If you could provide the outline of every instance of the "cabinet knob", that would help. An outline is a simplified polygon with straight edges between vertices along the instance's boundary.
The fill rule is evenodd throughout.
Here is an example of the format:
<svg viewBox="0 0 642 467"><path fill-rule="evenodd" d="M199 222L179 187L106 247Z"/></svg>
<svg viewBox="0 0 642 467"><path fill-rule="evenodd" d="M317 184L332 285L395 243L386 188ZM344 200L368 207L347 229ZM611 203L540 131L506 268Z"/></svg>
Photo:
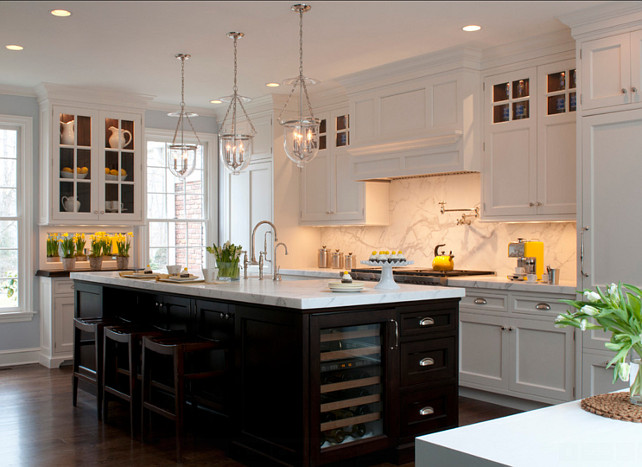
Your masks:
<svg viewBox="0 0 642 467"><path fill-rule="evenodd" d="M100 213L100 214L104 214L106 212L101 210Z"/></svg>
<svg viewBox="0 0 642 467"><path fill-rule="evenodd" d="M429 406L427 406L419 410L419 415L421 416L425 416L434 414L434 410L433 407Z"/></svg>
<svg viewBox="0 0 642 467"><path fill-rule="evenodd" d="M508 327L508 331L511 332L515 329L511 327Z"/></svg>
<svg viewBox="0 0 642 467"><path fill-rule="evenodd" d="M549 304L545 303L538 303L535 308L538 310L543 310L547 311L551 309L551 307Z"/></svg>
<svg viewBox="0 0 642 467"><path fill-rule="evenodd" d="M427 357L422 359L419 361L419 366L423 367L435 365L434 359L430 358L431 357Z"/></svg>
<svg viewBox="0 0 642 467"><path fill-rule="evenodd" d="M431 326L435 324L434 319L429 317L424 318L420 319L419 324L420 327L424 327Z"/></svg>
<svg viewBox="0 0 642 467"><path fill-rule="evenodd" d="M637 93L638 91L636 87L631 87L631 92L633 93Z"/></svg>
<svg viewBox="0 0 642 467"><path fill-rule="evenodd" d="M98 214L98 210L94 210L94 214Z"/></svg>
<svg viewBox="0 0 642 467"><path fill-rule="evenodd" d="M479 297L474 300L474 302L475 304L480 305L485 305L487 304L487 300L485 298Z"/></svg>
<svg viewBox="0 0 642 467"><path fill-rule="evenodd" d="M627 90L626 88L622 88L621 91L622 94L627 94Z"/></svg>
<svg viewBox="0 0 642 467"><path fill-rule="evenodd" d="M501 326L501 330L504 331L508 330L507 329L506 326Z"/></svg>
<svg viewBox="0 0 642 467"><path fill-rule="evenodd" d="M533 202L529 202L529 207L534 207L536 204Z"/></svg>
<svg viewBox="0 0 642 467"><path fill-rule="evenodd" d="M536 201L536 206L541 206L544 204L538 201L537 203Z"/></svg>

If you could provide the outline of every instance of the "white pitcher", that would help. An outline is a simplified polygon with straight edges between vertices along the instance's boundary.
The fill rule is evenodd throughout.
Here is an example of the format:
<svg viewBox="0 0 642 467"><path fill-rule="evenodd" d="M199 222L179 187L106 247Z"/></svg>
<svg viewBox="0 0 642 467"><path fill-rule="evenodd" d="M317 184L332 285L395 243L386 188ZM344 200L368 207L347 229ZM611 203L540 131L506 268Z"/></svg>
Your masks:
<svg viewBox="0 0 642 467"><path fill-rule="evenodd" d="M60 121L61 127L61 138L60 140L62 144L70 145L74 144L74 120L70 120L72 121L66 122Z"/></svg>
<svg viewBox="0 0 642 467"><path fill-rule="evenodd" d="M61 200L63 205L64 210L67 212L78 212L80 208L81 202L72 197L62 196Z"/></svg>
<svg viewBox="0 0 642 467"><path fill-rule="evenodd" d="M111 136L110 136L108 141L111 148L124 148L130 143L132 139L132 135L130 131L123 129L119 129L111 125L108 130L112 132ZM129 138L126 141L126 136Z"/></svg>

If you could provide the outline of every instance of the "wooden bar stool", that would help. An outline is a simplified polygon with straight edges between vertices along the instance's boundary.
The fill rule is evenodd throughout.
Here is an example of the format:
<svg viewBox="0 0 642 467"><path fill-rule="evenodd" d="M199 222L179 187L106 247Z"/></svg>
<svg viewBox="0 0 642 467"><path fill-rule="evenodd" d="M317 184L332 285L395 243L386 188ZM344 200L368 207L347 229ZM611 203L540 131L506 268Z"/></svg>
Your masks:
<svg viewBox="0 0 642 467"><path fill-rule="evenodd" d="M106 325L116 323L112 320L99 318L74 318L74 333L73 366L72 381L73 407L77 406L77 398L79 379L96 386L97 412L98 419L102 420L103 377L103 332ZM83 347L89 346L93 347L93 368L82 363L81 359ZM87 339L83 339L83 332L92 336Z"/></svg>
<svg viewBox="0 0 642 467"><path fill-rule="evenodd" d="M145 336L142 341L142 404L141 439L145 441L146 412L150 426L152 411L174 422L176 442L177 462L182 462L182 439L184 431L184 415L186 383L191 383L197 380L206 380L222 376L227 372L228 368L218 369L213 369L208 361L211 351L224 351L227 363L228 344L220 341L202 340L195 341L178 338L169 338ZM157 377L159 373L166 373L167 360L171 360L172 377L168 380ZM196 398L190 398L194 412L196 409ZM161 395L173 402L160 403ZM166 365L158 364L164 358ZM195 395L188 389L189 396Z"/></svg>
<svg viewBox="0 0 642 467"><path fill-rule="evenodd" d="M104 419L107 419L109 399L114 397L129 403L130 425L130 436L135 437L137 425L140 415L140 387L139 383L141 364L141 339L145 336L161 336L164 332L156 330L152 330L136 325L121 325L117 326L108 326L104 327L103 344L103 389L102 408Z"/></svg>

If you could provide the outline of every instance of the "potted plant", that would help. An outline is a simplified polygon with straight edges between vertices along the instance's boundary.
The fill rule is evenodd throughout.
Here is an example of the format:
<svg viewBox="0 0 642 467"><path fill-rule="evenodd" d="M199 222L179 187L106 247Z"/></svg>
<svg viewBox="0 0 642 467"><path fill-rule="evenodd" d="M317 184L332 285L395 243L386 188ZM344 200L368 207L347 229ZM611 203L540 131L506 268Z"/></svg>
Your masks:
<svg viewBox="0 0 642 467"><path fill-rule="evenodd" d="M117 250L117 269L126 269L128 265L129 257L129 251L131 244L130 242L133 237L133 233L129 231L126 235L116 234L114 238L116 244Z"/></svg>
<svg viewBox="0 0 642 467"><path fill-rule="evenodd" d="M74 239L76 251L75 253L76 259L82 261L86 260L85 246L86 242L85 235L84 233L79 234L74 234Z"/></svg>
<svg viewBox="0 0 642 467"><path fill-rule="evenodd" d="M583 293L584 301L566 300L561 301L574 307L577 311L559 315L556 320L556 326L560 327L573 326L582 330L591 329L601 329L607 332L611 332L611 340L604 344L606 348L615 352L615 356L609 361L607 368L615 364L613 382L619 377L623 381L630 380L630 400L633 404L642 405L642 372L638 371L642 352L642 291L639 287L620 283L616 284L612 283L604 292L597 286L595 291L587 288ZM631 363L627 361L630 353Z"/></svg>
<svg viewBox="0 0 642 467"><path fill-rule="evenodd" d="M90 253L88 257L90 269L95 270L100 270L102 266L102 256L103 246L101 237L96 234L90 236Z"/></svg>
<svg viewBox="0 0 642 467"><path fill-rule="evenodd" d="M114 256L112 251L113 247L112 242L113 239L105 232L97 232L96 234L100 236L101 240L102 249L102 253L103 259L111 260Z"/></svg>
<svg viewBox="0 0 642 467"><path fill-rule="evenodd" d="M218 269L218 278L221 280L238 280L240 276L239 262L242 246L231 244L229 240L221 246L218 246L214 243L212 247L206 247L207 252L215 256Z"/></svg>
<svg viewBox="0 0 642 467"><path fill-rule="evenodd" d="M59 255L58 251L59 247L58 243L58 234L57 233L53 234L48 234L46 242L47 258L47 262L51 262L58 261Z"/></svg>
<svg viewBox="0 0 642 467"><path fill-rule="evenodd" d="M76 251L74 238L70 236L66 231L59 239L59 252L64 270L72 270L75 266L75 253Z"/></svg>

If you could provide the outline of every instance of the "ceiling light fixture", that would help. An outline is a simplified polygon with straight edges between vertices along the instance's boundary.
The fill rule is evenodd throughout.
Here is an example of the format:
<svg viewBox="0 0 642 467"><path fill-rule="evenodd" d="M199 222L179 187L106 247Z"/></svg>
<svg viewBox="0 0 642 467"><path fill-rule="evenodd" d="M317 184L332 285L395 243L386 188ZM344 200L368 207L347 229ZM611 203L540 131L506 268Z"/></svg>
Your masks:
<svg viewBox="0 0 642 467"><path fill-rule="evenodd" d="M274 82L270 82L265 84L266 87L278 87L281 85L278 83Z"/></svg>
<svg viewBox="0 0 642 467"><path fill-rule="evenodd" d="M58 17L67 17L71 16L71 12L67 10L61 9L55 9L50 11L51 15Z"/></svg>
<svg viewBox="0 0 642 467"><path fill-rule="evenodd" d="M190 117L194 117L199 116L195 113L185 112L184 91L184 66L185 60L189 59L192 55L179 53L174 56L181 61L181 95L180 112L169 113L168 116L174 117L178 117L177 125L171 145L167 154L167 161L170 172L175 176L179 178L184 179L192 173L195 167L197 145L184 143L184 120L187 120L193 132L195 138L200 146L200 141L191 122ZM180 141L177 145L177 138L180 128Z"/></svg>
<svg viewBox="0 0 642 467"><path fill-rule="evenodd" d="M236 176L245 169L249 165L252 153L252 145L254 136L256 131L243 105L243 101L248 101L249 99L238 95L237 76L237 47L238 39L244 37L243 32L231 32L226 35L234 40L234 76L233 93L230 97L230 104L227 110L219 131L219 152L221 160L226 168ZM244 120L242 123L245 128L240 130L239 125L237 109L237 103L244 114ZM228 123L228 118L231 112L231 118ZM227 99L221 98L222 102Z"/></svg>
<svg viewBox="0 0 642 467"><path fill-rule="evenodd" d="M462 27L462 30L468 32L472 32L481 30L481 26L477 25L469 25Z"/></svg>
<svg viewBox="0 0 642 467"><path fill-rule="evenodd" d="M6 49L14 51L20 51L24 49L22 46L14 44L10 44L5 46Z"/></svg>
<svg viewBox="0 0 642 467"><path fill-rule="evenodd" d="M221 104L223 101L219 99L214 99L209 101L211 102L209 103L214 104Z"/></svg>
<svg viewBox="0 0 642 467"><path fill-rule="evenodd" d="M291 9L299 14L299 76L285 81L284 84L292 84L293 86L285 105L279 115L278 120L284 128L284 147L287 157L296 163L297 167L302 168L305 163L311 161L317 155L319 148L319 126L320 120L314 117L306 84L315 84L319 81L307 78L303 74L303 13L310 10L310 5L304 4L294 4ZM297 86L299 87L299 115L294 119L284 121L280 118L284 113ZM307 104L308 115L303 113L303 98Z"/></svg>

